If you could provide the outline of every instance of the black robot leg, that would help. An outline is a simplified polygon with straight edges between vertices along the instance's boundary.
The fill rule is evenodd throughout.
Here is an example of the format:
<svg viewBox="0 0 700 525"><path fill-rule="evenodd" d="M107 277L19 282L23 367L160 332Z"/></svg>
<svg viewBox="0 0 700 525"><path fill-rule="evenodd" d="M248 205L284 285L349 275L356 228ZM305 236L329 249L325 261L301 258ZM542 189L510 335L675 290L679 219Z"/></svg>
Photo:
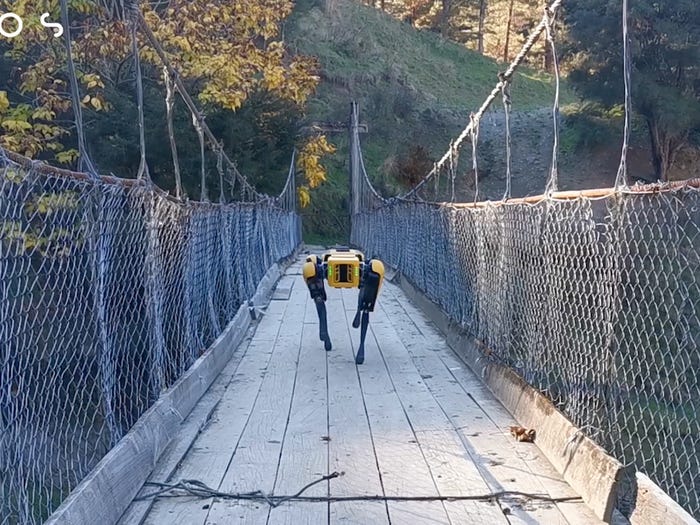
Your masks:
<svg viewBox="0 0 700 525"><path fill-rule="evenodd" d="M358 308L352 324L354 328L360 327L360 343L356 357L356 363L361 365L364 361L364 357L365 341L369 323L369 312L373 311L380 287L382 282L383 274L378 273L373 270L370 262L363 273L362 284L359 291L358 300Z"/></svg>
<svg viewBox="0 0 700 525"><path fill-rule="evenodd" d="M304 278L308 286L311 297L315 304L319 319L319 339L324 342L325 351L329 351L333 348L328 331L327 318L327 314L325 302L327 298L324 286L322 268L310 257L304 265L303 272Z"/></svg>

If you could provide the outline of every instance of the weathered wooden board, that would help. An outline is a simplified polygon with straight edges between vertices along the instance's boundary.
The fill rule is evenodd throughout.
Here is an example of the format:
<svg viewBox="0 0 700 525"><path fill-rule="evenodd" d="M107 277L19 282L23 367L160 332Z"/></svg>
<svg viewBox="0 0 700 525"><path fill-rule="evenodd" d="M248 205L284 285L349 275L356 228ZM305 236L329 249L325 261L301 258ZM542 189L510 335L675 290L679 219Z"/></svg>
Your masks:
<svg viewBox="0 0 700 525"><path fill-rule="evenodd" d="M462 437L466 447L472 448L474 456L481 458L480 465L484 476L493 490L514 490L547 494L553 497L576 497L577 495L552 467L543 453L533 444L516 442L509 434L508 426L518 424L493 395L450 349L437 331L425 318L423 314L407 301L397 287L390 285L385 292L389 297L382 304L430 389ZM511 521L521 520L526 521L534 517L546 523L575 523L580 524L601 523L584 503L572 503L556 506L552 504L530 504L524 509L515 502L508 505ZM409 323L395 321L403 310L410 320ZM475 407L477 412L465 413L462 408L468 405ZM462 396L463 403L454 402Z"/></svg>
<svg viewBox="0 0 700 525"><path fill-rule="evenodd" d="M223 492L234 493L255 491L272 492L279 463L280 454L286 431L293 397L303 324L304 305L288 302L286 313L273 349L273 356L267 368L255 403L239 442L218 488ZM206 524L224 524L239 521L247 523L265 523L269 514L269 507L265 504L242 504L238 501L224 500L215 500L209 511ZM218 436L219 440L225 439L225 434Z"/></svg>
<svg viewBox="0 0 700 525"><path fill-rule="evenodd" d="M250 344L250 338L245 342L245 348L240 348L226 367L207 392L201 399L183 423L167 449L163 453L150 476L147 482L168 482L176 471L178 465L192 446L197 437L207 424L234 376L236 371ZM146 499L142 501L134 501L127 509L119 521L119 525L140 525L143 521L153 505L153 499ZM144 486L139 493L139 497L156 491L154 486Z"/></svg>
<svg viewBox="0 0 700 525"><path fill-rule="evenodd" d="M108 453L49 518L46 523L92 524L102 522L117 523L151 473L158 459L167 447L183 421L230 360L235 350L243 339L250 322L246 307L241 307L235 317L204 355L144 414L124 438ZM270 297L272 288L281 273L281 266L275 263L263 277L257 288L253 300L260 305Z"/></svg>
<svg viewBox="0 0 700 525"><path fill-rule="evenodd" d="M326 369L326 352L319 340L316 326L309 323L302 323L303 332L300 342L299 362L290 414L281 451L281 455L274 485L274 493L280 495L294 494L307 484L328 474L328 417ZM268 525L298 524L296 523L328 525L328 503L289 503L270 510ZM303 495L324 497L328 495L328 480L308 488ZM300 286L295 292L292 298L295 305L306 304L308 292ZM316 315L314 311L305 308L305 315Z"/></svg>
<svg viewBox="0 0 700 525"><path fill-rule="evenodd" d="M280 301L279 300L285 301L289 300L291 296L292 290L298 280L300 280L298 276L294 275L287 274L281 278L276 287L272 295L272 300Z"/></svg>
<svg viewBox="0 0 700 525"><path fill-rule="evenodd" d="M428 464L435 484L441 496L468 496L488 494L490 490L474 461L460 439L459 435L426 384L394 328L402 325L409 320L404 312L396 311L389 320L383 306L376 309L372 328L390 377L413 428L420 448ZM482 520L493 524L508 523L499 506L489 502L457 501L444 504L451 521L455 523L467 523ZM464 394L460 393L464 409L481 413L478 407L469 404Z"/></svg>
<svg viewBox="0 0 700 525"><path fill-rule="evenodd" d="M631 515L629 519L631 525L644 525L654 523L662 523L666 525L696 525L699 523L677 503L664 492L644 474L636 473L637 492L636 501Z"/></svg>
<svg viewBox="0 0 700 525"><path fill-rule="evenodd" d="M506 429L515 420L451 350L432 324L411 304L397 287L386 283L370 323L364 364L356 367L353 356L360 331L351 327L358 291L327 289L329 330L334 348L326 353L318 336L318 314L300 275L289 272L280 282L289 292L289 298L269 302L256 333L213 414L170 480L195 477L224 492L261 491L278 495L294 493L308 483L330 472L343 471L343 476L314 486L304 493L309 496L420 496L481 495L500 490L519 490L557 496L575 495L534 445L515 442ZM266 503L235 500L187 500L158 499L145 523L258 524L379 524L544 523L581 525L600 522L580 504L546 505L503 499L500 505L478 501L413 501L289 502L271 510Z"/></svg>
<svg viewBox="0 0 700 525"><path fill-rule="evenodd" d="M184 422L168 448L163 454L151 475L147 481L164 482L171 481L176 473L176 469L192 446L199 434L203 431L214 411L219 405L226 390L230 385L244 356L250 352L260 352L261 348L273 346L267 341L274 341L277 336L287 304L279 304L271 307L267 312L267 316L250 330L254 330L255 341L252 341L253 332L249 335L244 347L238 350L230 362ZM132 503L120 520L120 525L134 525L141 524L153 504L153 500L146 500ZM145 487L141 490L140 495L152 492L154 487ZM268 351L267 356L271 355Z"/></svg>
<svg viewBox="0 0 700 525"><path fill-rule="evenodd" d="M344 314L343 296L348 295L352 301L356 300L356 291L330 290L329 294L329 309L334 310L330 328L334 343L334 349L328 353L329 415L329 471L344 472L343 476L330 482L330 496L384 496L380 479L372 437L350 337L350 328ZM330 524L388 524L387 505L382 502L337 502L330 505Z"/></svg>
<svg viewBox="0 0 700 525"><path fill-rule="evenodd" d="M248 349L209 423L197 439L175 473L171 477L171 482L176 482L182 479L196 479L215 489L219 487L242 434L247 426L265 376L265 371L273 355L274 345L268 338L276 337L282 324L281 319L274 316L269 316L262 319L258 328L262 339L255 338L250 344ZM188 500L187 499L161 499L155 502L151 511L145 520L145 524L184 523L204 523L208 515L212 500ZM272 303L275 309L277 304L284 308L287 303Z"/></svg>
<svg viewBox="0 0 700 525"><path fill-rule="evenodd" d="M364 364L358 367L363 394L383 486L387 496L433 497L440 496L403 406L387 372L375 340L368 335L366 345L366 359ZM426 502L404 502L399 505L390 501L388 507L391 522L403 522L409 515L412 523L450 523L443 503L436 501ZM345 306L348 324L352 321L353 312L346 301ZM355 339L359 341L359 331L355 330Z"/></svg>

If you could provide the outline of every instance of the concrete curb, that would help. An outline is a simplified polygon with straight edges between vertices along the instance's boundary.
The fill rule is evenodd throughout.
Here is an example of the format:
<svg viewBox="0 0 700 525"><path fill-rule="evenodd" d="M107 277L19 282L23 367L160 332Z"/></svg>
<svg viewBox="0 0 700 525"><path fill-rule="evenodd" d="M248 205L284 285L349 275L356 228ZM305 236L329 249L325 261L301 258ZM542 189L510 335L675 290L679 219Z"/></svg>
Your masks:
<svg viewBox="0 0 700 525"><path fill-rule="evenodd" d="M75 525L113 524L117 522L139 491L182 423L231 358L238 346L242 342L251 323L251 317L248 303L244 303L228 326L210 347L156 403L146 411L132 428L71 493L45 523L52 525L64 524ZM296 256L296 251L291 256L271 267L262 278L252 299L254 307L264 306L270 298L278 280Z"/></svg>
<svg viewBox="0 0 700 525"><path fill-rule="evenodd" d="M631 525L663 524L668 525L695 525L699 523L675 501L643 473L636 473L637 495L634 507L629 519Z"/></svg>

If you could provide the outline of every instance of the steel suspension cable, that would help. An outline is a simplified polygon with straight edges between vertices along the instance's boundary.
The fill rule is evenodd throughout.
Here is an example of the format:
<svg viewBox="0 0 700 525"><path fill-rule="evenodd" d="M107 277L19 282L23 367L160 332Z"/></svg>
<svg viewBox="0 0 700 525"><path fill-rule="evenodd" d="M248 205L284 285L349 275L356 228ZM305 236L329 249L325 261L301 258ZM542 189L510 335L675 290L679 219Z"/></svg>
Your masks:
<svg viewBox="0 0 700 525"><path fill-rule="evenodd" d="M548 20L554 17L561 4L561 0L556 0L547 8L548 12L543 17L508 68L500 77L499 81L474 115L477 120L480 120L486 111L501 92L504 83L509 82L527 54L532 48L541 34L546 30ZM406 193L397 198L404 199L413 197L443 166L449 159L450 153L448 150L435 165L433 169L419 183ZM466 138L471 136L473 123L471 119L469 123L454 142L455 147L459 148Z"/></svg>
<svg viewBox="0 0 700 525"><path fill-rule="evenodd" d="M64 37L66 48L68 72L69 76L71 100L73 106L78 144L79 161L78 162L79 170L86 172L93 177L97 177L97 172L88 154L85 140L81 102L75 64L73 58L70 25L70 20L68 10L67 0L61 0L60 5L62 23L64 28Z"/></svg>

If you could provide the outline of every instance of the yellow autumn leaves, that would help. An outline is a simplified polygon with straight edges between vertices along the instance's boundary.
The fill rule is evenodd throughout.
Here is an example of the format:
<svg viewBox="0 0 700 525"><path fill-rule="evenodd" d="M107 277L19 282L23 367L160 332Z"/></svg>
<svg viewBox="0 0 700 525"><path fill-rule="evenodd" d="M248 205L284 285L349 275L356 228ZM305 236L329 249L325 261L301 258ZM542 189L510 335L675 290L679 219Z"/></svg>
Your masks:
<svg viewBox="0 0 700 525"><path fill-rule="evenodd" d="M309 206L311 200L310 191L326 181L326 173L325 169L321 163L321 158L325 155L335 153L335 147L328 143L324 135L319 135L308 139L301 149L297 158L297 170L304 176L304 182L298 189L299 204L303 207Z"/></svg>
<svg viewBox="0 0 700 525"><path fill-rule="evenodd" d="M170 59L184 78L196 79L201 85L199 100L235 111L242 105L252 92L263 90L301 105L314 90L319 80L316 71L318 67L317 61L311 57L291 54L286 50L280 37L280 25L291 11L293 4L291 0L236 0L171 0L165 10L158 12L150 10L145 13L146 20L164 46ZM145 48L143 59L158 63L154 53Z"/></svg>
<svg viewBox="0 0 700 525"><path fill-rule="evenodd" d="M78 154L64 145L64 138L71 133L71 127L68 123L71 104L66 94L67 90L65 42L62 38L56 38L40 24L41 12L50 12L50 19L59 20L59 0L45 0L39 10L36 0L0 0L0 12L17 12L23 17L24 28L21 34L9 41L4 55L13 65L11 74L1 81L4 91L0 92L0 146L33 158L44 152L51 152L58 163L71 163ZM85 74L79 69L78 74L84 96L82 103L96 111L106 110L107 106L102 92L104 85L97 73ZM99 9L96 3L88 0L77 0L71 3L72 10L87 15L96 15ZM85 38L90 32L77 34L74 44L75 55L80 60L92 57L84 50Z"/></svg>
<svg viewBox="0 0 700 525"><path fill-rule="evenodd" d="M8 109L10 105L9 102L6 91L0 91L0 115Z"/></svg>
<svg viewBox="0 0 700 525"><path fill-rule="evenodd" d="M141 3L145 18L183 79L196 88L199 101L236 112L254 92L264 91L302 107L319 83L319 64L314 57L292 54L285 46L280 31L282 24L293 8L293 0L170 0L165 4ZM26 23L25 31L8 45L6 56L13 64L14 73L0 83L0 105L0 145L30 157L51 153L55 161L71 165L78 153L65 147L66 138L72 131L68 79L66 75L64 38L54 38L39 25L38 14L47 10L53 19L59 18L59 0L42 0L42 9L36 9L36 0L0 0L0 11L20 12ZM104 92L130 82L131 44L129 27L104 9L107 4L93 0L71 0L70 5L73 30L73 50L83 107L93 112L107 112L112 108ZM320 159L335 150L323 136L316 136L301 143L298 165L305 178L298 195L303 206L310 202L310 190L325 181L326 173ZM160 59L146 41L139 36L140 53L144 63L160 68Z"/></svg>

